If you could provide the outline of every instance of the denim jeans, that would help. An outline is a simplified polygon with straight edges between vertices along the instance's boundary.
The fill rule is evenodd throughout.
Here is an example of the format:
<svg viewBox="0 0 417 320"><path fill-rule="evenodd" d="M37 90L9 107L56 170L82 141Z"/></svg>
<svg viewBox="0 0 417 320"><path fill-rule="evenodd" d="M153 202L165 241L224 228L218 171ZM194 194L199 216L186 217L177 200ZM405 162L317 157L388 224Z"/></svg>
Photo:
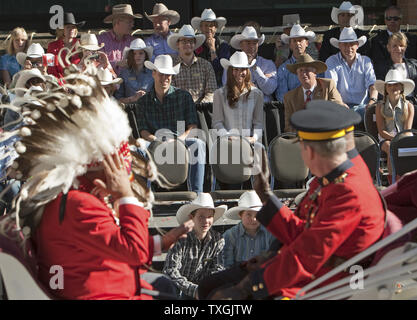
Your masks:
<svg viewBox="0 0 417 320"><path fill-rule="evenodd" d="M352 109L360 115L362 120L364 119L364 116L366 108L366 104L362 104L356 105L352 103L347 103L347 104L351 110Z"/></svg>
<svg viewBox="0 0 417 320"><path fill-rule="evenodd" d="M203 192L204 178L205 171L206 153L206 144L202 140L195 138L187 138L184 142L190 152L190 157L189 174L187 180L188 189L197 193L198 194ZM146 157L147 157L146 153L139 149L136 150ZM148 148L151 142L146 141L145 146L146 150Z"/></svg>

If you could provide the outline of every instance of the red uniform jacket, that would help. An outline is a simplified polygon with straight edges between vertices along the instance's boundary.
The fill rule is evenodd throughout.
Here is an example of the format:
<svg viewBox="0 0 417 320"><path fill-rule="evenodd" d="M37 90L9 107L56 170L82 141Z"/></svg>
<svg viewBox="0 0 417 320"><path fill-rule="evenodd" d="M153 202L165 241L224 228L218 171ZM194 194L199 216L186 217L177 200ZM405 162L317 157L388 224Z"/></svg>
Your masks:
<svg viewBox="0 0 417 320"><path fill-rule="evenodd" d="M381 237L384 229L385 210L379 195L374 186L368 170L366 166L353 165L352 161L348 160L321 179L315 179L311 184L307 195L301 202L295 214L289 208L282 205L278 200L274 203L272 197L257 215L257 219L284 245L275 257L269 260L258 270L251 274L252 289L254 298L260 298L272 295L279 296L294 297L298 290L316 278L320 277L331 269L324 265L332 255L345 259L348 259L369 247Z"/></svg>
<svg viewBox="0 0 417 320"><path fill-rule="evenodd" d="M59 79L63 77L64 77L64 69L58 63L58 57L59 51L64 47L64 43L62 39L51 42L48 46L47 51L47 53L55 54L55 66L48 66L47 71L48 74L52 74L53 75L57 78ZM81 60L79 56L77 55L73 55L70 60L74 64L78 64ZM65 62L65 60L66 52L64 51L61 55L62 61ZM72 45L72 46L79 40L75 39L74 38Z"/></svg>
<svg viewBox="0 0 417 320"><path fill-rule="evenodd" d="M140 279L140 273L144 273L143 265L151 263L153 254L153 239L149 236L148 227L149 212L142 207L130 204L120 205L119 210L120 227L116 224L111 210L101 201L89 193L79 190L71 190L68 194L64 218L60 224L59 213L62 194L46 206L39 226L33 239L37 250L37 256L39 267L39 277L48 289L51 277L50 268L54 265L62 266L64 273L63 289L50 290L55 296L66 299L150 299L151 297L140 293L140 287L152 289L150 285ZM80 187L85 190L92 189Z"/></svg>

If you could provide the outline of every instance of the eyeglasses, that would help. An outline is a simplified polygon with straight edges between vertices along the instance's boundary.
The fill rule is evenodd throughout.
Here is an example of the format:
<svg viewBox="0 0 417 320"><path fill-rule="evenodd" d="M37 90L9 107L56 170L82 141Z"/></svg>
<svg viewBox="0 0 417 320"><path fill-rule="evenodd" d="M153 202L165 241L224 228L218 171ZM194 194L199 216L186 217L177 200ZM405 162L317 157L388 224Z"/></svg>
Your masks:
<svg viewBox="0 0 417 320"><path fill-rule="evenodd" d="M401 20L401 17L397 16L389 16L384 18L388 21L397 21Z"/></svg>

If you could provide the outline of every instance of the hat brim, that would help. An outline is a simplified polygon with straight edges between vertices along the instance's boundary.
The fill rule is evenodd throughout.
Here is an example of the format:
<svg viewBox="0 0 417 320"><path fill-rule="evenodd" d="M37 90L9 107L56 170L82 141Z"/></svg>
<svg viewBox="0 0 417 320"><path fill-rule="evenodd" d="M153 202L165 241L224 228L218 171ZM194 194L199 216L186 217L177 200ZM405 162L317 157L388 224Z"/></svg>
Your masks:
<svg viewBox="0 0 417 320"><path fill-rule="evenodd" d="M105 46L103 42L102 44L98 45L78 45L78 48L81 48L86 50L95 51L99 50Z"/></svg>
<svg viewBox="0 0 417 320"><path fill-rule="evenodd" d="M315 33L311 31L307 31L304 35L301 35L289 36L285 34L282 34L281 36L281 40L284 44L288 44L291 38L306 38L309 42L313 42L314 41L316 37Z"/></svg>
<svg viewBox="0 0 417 320"><path fill-rule="evenodd" d="M235 68L249 68L253 67L256 63L256 59L253 59L251 64L249 65L242 65L232 64L229 59L221 58L220 63L225 70L226 70L231 66Z"/></svg>
<svg viewBox="0 0 417 320"><path fill-rule="evenodd" d="M170 34L172 35L168 36L167 42L169 47L174 50L178 51L178 45L177 43L178 39L183 38L191 38L183 35L175 34ZM201 34L198 34L193 37L191 37L196 39L196 40L195 48L197 49L198 48L204 43L206 38L205 35Z"/></svg>
<svg viewBox="0 0 417 320"><path fill-rule="evenodd" d="M367 41L367 40L366 36L361 36L361 37L355 40L339 40L335 38L331 38L330 41L331 45L334 47L339 48L339 43L345 43L358 42L359 44L358 48L362 47Z"/></svg>
<svg viewBox="0 0 417 320"><path fill-rule="evenodd" d="M123 82L123 79L121 78L117 78L111 81L100 81L101 85L106 86L104 85L115 84L119 84Z"/></svg>
<svg viewBox="0 0 417 320"><path fill-rule="evenodd" d="M287 64L286 67L291 73L296 74L297 74L297 69L301 67L314 67L316 70L316 74L324 73L327 69L327 65L324 63L320 61L315 61L311 62L307 62L291 64Z"/></svg>
<svg viewBox="0 0 417 320"><path fill-rule="evenodd" d="M204 20L200 17L193 17L191 20L191 25L194 29L199 30L201 31L200 26L202 21L213 22L213 21L216 22L217 28L221 30L226 24L227 23L227 19L223 17L219 17L215 19L209 20L211 19L206 19Z"/></svg>
<svg viewBox="0 0 417 320"><path fill-rule="evenodd" d="M240 220L241 218L239 214L242 211L246 211L248 210L255 211L259 212L261 210L262 206L247 207L243 207L237 206L226 211L225 216L227 218L233 220Z"/></svg>
<svg viewBox="0 0 417 320"><path fill-rule="evenodd" d="M240 42L244 40L258 40L258 46L260 46L264 43L265 37L265 35L263 34L258 38L247 38L245 37L241 34L237 34L232 37L230 41L230 45L235 49L237 50L241 50Z"/></svg>
<svg viewBox="0 0 417 320"><path fill-rule="evenodd" d="M157 71L163 74L173 75L177 75L179 73L180 69L180 64L175 65L174 67L168 68L157 68L155 65L155 64L150 61L145 61L144 64L146 68Z"/></svg>
<svg viewBox="0 0 417 320"><path fill-rule="evenodd" d="M198 209L212 209L215 211L214 218L214 222L218 220L219 218L223 216L227 209L227 205L221 205L217 207L208 207L195 204L188 204L181 206L177 212L176 217L179 224L181 224L185 222L190 219L189 216L192 212Z"/></svg>
<svg viewBox="0 0 417 320"><path fill-rule="evenodd" d="M109 24L113 22L113 18L116 16L121 15L126 15L134 18L135 19L139 19L143 18L143 16L139 14L131 14L125 13L121 13L119 14L112 14L104 18L103 22L107 24Z"/></svg>
<svg viewBox="0 0 417 320"><path fill-rule="evenodd" d="M340 12L348 12L354 14L356 14L357 9L345 10L340 10L339 8L333 7L332 10L331 14L331 18L334 23L338 25L339 24L338 20L338 16Z"/></svg>
<svg viewBox="0 0 417 320"><path fill-rule="evenodd" d="M376 89L381 95L385 95L385 84L390 84L399 83L403 84L404 88L404 95L407 96L413 92L415 88L415 84L412 80L408 79L405 79L401 81L388 81L386 82L382 80L376 80L375 84L374 84Z"/></svg>
<svg viewBox="0 0 417 320"><path fill-rule="evenodd" d="M129 51L134 50L134 51L143 50L147 53L149 59L151 59L153 55L153 47L149 46L142 48L135 48L125 47L123 51L123 58L121 59L127 59L127 54L128 56Z"/></svg>
<svg viewBox="0 0 417 320"><path fill-rule="evenodd" d="M80 28L84 26L86 22L87 21L80 21L82 22L69 23L65 23L64 21L64 26L67 25L74 25L78 28Z"/></svg>
<svg viewBox="0 0 417 320"><path fill-rule="evenodd" d="M178 12L173 10L168 10L159 14L149 15L146 13L144 13L146 18L148 18L152 23L152 19L160 16L164 16L168 18L170 21L171 25L173 25L177 24L180 20L180 16Z"/></svg>

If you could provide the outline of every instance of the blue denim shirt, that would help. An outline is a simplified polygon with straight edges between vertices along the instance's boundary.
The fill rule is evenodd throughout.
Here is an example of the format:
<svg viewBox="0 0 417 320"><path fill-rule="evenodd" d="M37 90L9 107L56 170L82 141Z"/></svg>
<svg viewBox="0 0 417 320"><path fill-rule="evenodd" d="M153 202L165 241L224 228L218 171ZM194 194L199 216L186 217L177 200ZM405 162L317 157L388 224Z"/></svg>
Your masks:
<svg viewBox="0 0 417 320"><path fill-rule="evenodd" d="M10 76L11 77L22 69L22 66L17 62L16 57L17 56L6 54L0 58L0 70L6 70L9 72Z"/></svg>
<svg viewBox="0 0 417 320"><path fill-rule="evenodd" d="M254 238L246 233L246 232L241 222L229 229L222 235L225 240L225 244L223 253L224 255L224 265L226 268L243 261L246 261L259 254L268 250L271 244L276 238L263 226L261 224Z"/></svg>
<svg viewBox="0 0 417 320"><path fill-rule="evenodd" d="M278 67L277 78L278 86L277 84L277 89L275 93L277 101L282 102L284 101L284 96L287 92L296 88L301 85L296 74L291 73L286 67L287 64L293 64L297 62L294 56L290 56L292 57L288 59L282 64Z"/></svg>
<svg viewBox="0 0 417 320"><path fill-rule="evenodd" d="M141 72L137 72L131 69L123 68L120 72L119 77L123 79L123 81L120 85L119 89L115 93L115 98L118 99L130 97L135 95L138 90L143 90L148 92L152 89L154 81L152 75L152 71L144 67Z"/></svg>
<svg viewBox="0 0 417 320"><path fill-rule="evenodd" d="M165 38L158 34L154 34L144 40L145 44L148 46L152 46L153 48L153 55L151 59L153 63L157 55L168 54L173 56L177 56L178 52L175 50L171 49L168 45L167 40L168 36L172 34L171 30L166 38Z"/></svg>

